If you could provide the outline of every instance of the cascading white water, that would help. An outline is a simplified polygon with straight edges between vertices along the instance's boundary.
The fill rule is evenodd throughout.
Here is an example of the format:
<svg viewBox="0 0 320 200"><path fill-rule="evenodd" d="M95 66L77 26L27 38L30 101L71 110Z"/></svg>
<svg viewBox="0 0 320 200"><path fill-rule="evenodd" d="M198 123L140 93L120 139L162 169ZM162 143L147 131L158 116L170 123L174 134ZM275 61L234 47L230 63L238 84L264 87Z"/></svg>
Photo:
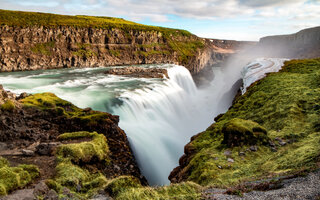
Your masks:
<svg viewBox="0 0 320 200"><path fill-rule="evenodd" d="M235 91L232 91L232 86L240 77L240 66L213 68L215 77L209 86L203 89L197 89L188 70L182 66L170 65L159 65L155 66L167 68L170 79L154 79L132 78L102 74L105 68L89 69L66 69L42 71L10 73L0 74L0 82L5 88L18 93L25 91L29 93L52 92L82 108L87 107L102 111L108 111L120 116L120 127L124 129L128 136L139 165L143 173L151 185L161 185L170 183L167 178L171 170L178 165L178 159L183 153L183 147L189 141L190 137L204 130L213 122L213 118L218 114L227 110L231 103Z"/></svg>
<svg viewBox="0 0 320 200"><path fill-rule="evenodd" d="M253 83L265 77L267 73L273 72L277 72L281 69L284 64L285 60L286 61L290 59L278 58L258 58L246 65L241 72L243 81L242 94L244 94L245 93L247 88Z"/></svg>
<svg viewBox="0 0 320 200"><path fill-rule="evenodd" d="M193 118L192 107L188 107L191 105L197 90L189 71L185 68L180 66L176 66L168 69L168 75L170 79L166 80L163 85L155 85L154 87L141 89L131 92L126 92L120 95L120 99L124 101L124 104L114 111L122 117L120 121L120 127L124 128L131 141L137 159L143 173L147 178L150 184L168 184L168 175L175 165L177 165L177 160L182 154L182 148L185 143L186 131L189 131L188 124L192 123Z"/></svg>

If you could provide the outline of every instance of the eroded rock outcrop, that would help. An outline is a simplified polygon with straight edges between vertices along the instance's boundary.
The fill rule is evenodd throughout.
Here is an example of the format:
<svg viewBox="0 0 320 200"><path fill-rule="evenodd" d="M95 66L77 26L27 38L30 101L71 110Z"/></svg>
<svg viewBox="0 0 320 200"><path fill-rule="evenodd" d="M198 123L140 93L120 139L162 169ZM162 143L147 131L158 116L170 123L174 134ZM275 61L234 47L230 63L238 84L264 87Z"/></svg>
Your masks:
<svg viewBox="0 0 320 200"><path fill-rule="evenodd" d="M133 77L144 78L165 78L163 77L169 78L168 75L167 71L166 69L156 68L150 68L136 67L130 66L132 67L117 68L113 68L105 72L105 74L117 75L121 75Z"/></svg>
<svg viewBox="0 0 320 200"><path fill-rule="evenodd" d="M11 162L19 164L29 163L37 165L40 169L41 179L54 177L55 155L56 148L60 146L61 142L58 138L59 135L68 132L73 132L86 131L99 133L105 137L108 145L108 163L97 160L94 156L87 162L92 166L90 170L99 170L108 178L112 178L121 175L129 175L139 178L144 184L146 182L137 165L125 133L118 125L119 117L107 113L95 111L88 109L81 109L68 102L61 99L50 93L28 95L24 98L18 100L11 98L7 91L1 89L0 93L7 98L1 97L2 102L0 111L1 115L0 120L0 141L5 144L5 148L1 151L0 156L3 156ZM33 152L27 157L23 151ZM12 105L10 106L6 105L9 100ZM84 142L88 140L80 140L74 142Z"/></svg>

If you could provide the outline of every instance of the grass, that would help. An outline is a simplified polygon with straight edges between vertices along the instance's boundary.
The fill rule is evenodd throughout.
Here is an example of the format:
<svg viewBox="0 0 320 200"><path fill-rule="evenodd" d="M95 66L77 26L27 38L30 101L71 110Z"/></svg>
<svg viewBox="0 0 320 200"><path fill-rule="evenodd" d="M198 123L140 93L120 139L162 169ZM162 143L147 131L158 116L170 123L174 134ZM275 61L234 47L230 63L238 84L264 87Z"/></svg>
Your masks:
<svg viewBox="0 0 320 200"><path fill-rule="evenodd" d="M144 55L142 56L146 57L154 55L169 55L170 53L169 51L165 50L161 51L163 50L159 51L155 50L152 50L148 51L137 51L136 53L139 55Z"/></svg>
<svg viewBox="0 0 320 200"><path fill-rule="evenodd" d="M39 170L36 166L32 165L19 165L16 167L11 167L9 166L9 162L5 159L1 157L0 158L0 196L5 195L6 195L12 191L23 187L32 182L32 180L39 176Z"/></svg>
<svg viewBox="0 0 320 200"><path fill-rule="evenodd" d="M99 134L95 132L91 133L87 132L76 132L72 133L67 133L60 135L58 139L63 140L68 139L83 138L88 137L93 139L91 141L71 144L63 144L58 147L56 153L57 157L63 159L68 158L74 163L89 163L94 160L109 162L109 156L108 158L109 151L106 138L103 134Z"/></svg>
<svg viewBox="0 0 320 200"><path fill-rule="evenodd" d="M267 144L269 140L267 136L267 132L265 128L254 122L250 120L246 120L235 118L223 125L222 130L221 130L224 135L224 139L221 144L227 144L228 147L230 147L248 145L255 145L259 143L263 144Z"/></svg>
<svg viewBox="0 0 320 200"><path fill-rule="evenodd" d="M122 30L126 32L135 31L153 31L160 32L163 34L172 35L191 36L191 33L187 31L178 29L173 29L154 26L150 26L137 23L125 20L121 18L92 16L77 15L75 16L44 13L34 12L11 11L7 10L0 10L0 25L4 25L24 27L33 26L55 27L60 26L69 26L81 28L98 28L109 29L116 28Z"/></svg>
<svg viewBox="0 0 320 200"><path fill-rule="evenodd" d="M134 177L122 176L124 177L119 177L110 181L105 188L105 191L109 193L114 199L125 200L147 200L151 199L164 200L168 199L183 200L192 200L199 199L201 195L200 193L201 189L201 186L190 182L178 184L173 184L169 186L157 187L142 187L138 180Z"/></svg>
<svg viewBox="0 0 320 200"><path fill-rule="evenodd" d="M91 49L91 48L90 44L86 44L78 43L77 44L78 49L77 50L73 52L73 56L74 55L81 57L89 58L90 57L98 55Z"/></svg>
<svg viewBox="0 0 320 200"><path fill-rule="evenodd" d="M32 48L31 46L31 51L37 54L44 55L48 55L46 56L52 55L54 47L55 47L55 42L53 41L50 42L42 43L35 44Z"/></svg>
<svg viewBox="0 0 320 200"><path fill-rule="evenodd" d="M239 183L243 181L259 179L265 177L296 173L300 171L313 169L319 160L320 152L320 77L320 59L310 59L306 60L298 60L288 61L280 72L267 74L267 77L253 84L244 95L239 97L228 111L205 131L200 134L187 146L195 151L190 162L182 171L187 176L187 180L206 186L228 187ZM239 145L226 146L226 131L230 131L234 135L237 133L254 133L253 127L257 127L256 131L262 136L267 133L268 138L272 140L277 144L275 139L280 138L287 141L293 139L293 142L284 146L277 145L278 151L273 153L268 146L262 144L258 144L258 151L254 152L247 150L251 144L247 144L243 142ZM232 152L231 156L235 162L231 163L227 161L227 157L223 154L227 149ZM245 156L238 156L239 151L246 152ZM246 124L243 120L250 120L250 124Z"/></svg>
<svg viewBox="0 0 320 200"><path fill-rule="evenodd" d="M115 57L119 57L121 54L119 50L114 50L110 49L108 50L111 55Z"/></svg>
<svg viewBox="0 0 320 200"><path fill-rule="evenodd" d="M15 104L12 102L14 101L8 100L6 102L1 105L0 109L3 111L7 111L12 112L15 108Z"/></svg>
<svg viewBox="0 0 320 200"><path fill-rule="evenodd" d="M94 165L99 163L105 165L105 166L109 164L109 151L105 136L103 134L99 134L95 132L88 132L82 131L80 132L64 133L57 138L62 141L67 140L72 140L86 138L92 139L91 141L81 142L79 143L63 144L58 147L55 154L57 158L56 174L54 178L46 181L47 185L59 193L63 193L63 187L69 188L73 194L81 199L85 199L96 192L97 190L102 188L107 182L107 180L105 176L96 169L94 173L85 167L86 164L92 165L91 170Z"/></svg>
<svg viewBox="0 0 320 200"><path fill-rule="evenodd" d="M62 99L51 93L42 93L38 94L35 94L27 97L21 100L22 104L26 107L32 107L54 113L55 114L67 117L67 118L72 119L80 123L84 126L92 127L97 125L106 121L110 120L111 114L95 111L91 111L87 112L75 106L69 102Z"/></svg>

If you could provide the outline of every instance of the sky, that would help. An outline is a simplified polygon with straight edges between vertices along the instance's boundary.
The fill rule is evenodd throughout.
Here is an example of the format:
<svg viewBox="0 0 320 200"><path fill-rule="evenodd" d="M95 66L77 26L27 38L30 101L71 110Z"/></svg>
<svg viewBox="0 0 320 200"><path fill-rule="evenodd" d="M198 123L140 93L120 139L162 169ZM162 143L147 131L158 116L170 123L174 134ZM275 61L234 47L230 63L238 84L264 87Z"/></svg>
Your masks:
<svg viewBox="0 0 320 200"><path fill-rule="evenodd" d="M105 16L118 17L144 24L183 29L187 30L201 37L223 39L244 40L257 41L262 37L270 35L289 34L294 33L302 29L316 26L320 26L320 0L0 0L0 9L43 12L60 14L75 15L84 15Z"/></svg>

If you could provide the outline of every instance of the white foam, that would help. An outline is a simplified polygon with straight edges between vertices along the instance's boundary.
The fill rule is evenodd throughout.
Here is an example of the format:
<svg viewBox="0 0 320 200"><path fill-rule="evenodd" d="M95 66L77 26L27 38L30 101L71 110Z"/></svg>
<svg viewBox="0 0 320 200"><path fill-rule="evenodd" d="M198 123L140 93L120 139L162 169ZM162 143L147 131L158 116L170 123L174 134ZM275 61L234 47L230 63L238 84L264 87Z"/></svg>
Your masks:
<svg viewBox="0 0 320 200"><path fill-rule="evenodd" d="M288 59L278 58L258 58L251 62L246 66L243 68L242 73L241 71L243 81L242 94L244 94L245 93L247 88L253 83L265 77L267 73L274 72L278 72L282 67L285 61L289 60Z"/></svg>

